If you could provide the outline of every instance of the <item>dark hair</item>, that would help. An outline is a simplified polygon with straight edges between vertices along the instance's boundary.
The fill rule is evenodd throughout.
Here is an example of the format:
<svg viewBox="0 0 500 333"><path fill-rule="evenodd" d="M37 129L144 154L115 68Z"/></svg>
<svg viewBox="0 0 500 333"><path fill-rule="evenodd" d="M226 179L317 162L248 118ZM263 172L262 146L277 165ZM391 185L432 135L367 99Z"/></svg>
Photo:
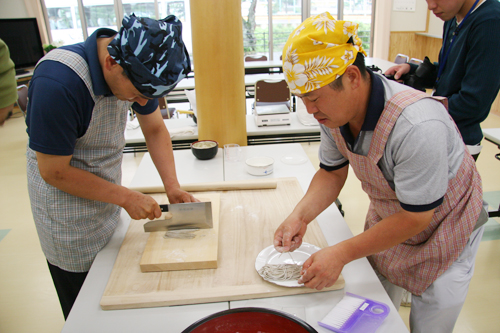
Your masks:
<svg viewBox="0 0 500 333"><path fill-rule="evenodd" d="M359 52L358 52L355 60L353 64L351 65L357 66L359 70L363 79L366 79L367 75L368 75L367 72L363 53ZM344 90L343 89L342 79L343 73L342 75L327 85L332 89L338 91Z"/></svg>

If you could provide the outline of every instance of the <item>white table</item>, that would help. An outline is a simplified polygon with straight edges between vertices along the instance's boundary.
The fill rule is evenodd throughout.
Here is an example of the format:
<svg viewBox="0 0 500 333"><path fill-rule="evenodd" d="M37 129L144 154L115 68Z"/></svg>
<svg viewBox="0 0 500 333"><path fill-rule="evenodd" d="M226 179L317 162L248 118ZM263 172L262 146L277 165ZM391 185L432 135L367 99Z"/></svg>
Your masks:
<svg viewBox="0 0 500 333"><path fill-rule="evenodd" d="M220 182L224 181L223 164L223 149L219 147L217 155L213 159L201 161L196 159L190 150L178 150L174 152L177 177L182 184L210 182ZM154 165L150 153L145 153L136 173L128 188L151 187L157 187L163 184L157 170Z"/></svg>
<svg viewBox="0 0 500 333"><path fill-rule="evenodd" d="M183 101L188 100L183 92L185 90L191 90L195 89L195 81L194 77L188 77L181 80L170 94L166 96L168 102L171 103L177 101ZM284 73L267 73L265 74L249 74L245 75L245 86L250 87L254 86L256 81L266 79L284 79ZM274 60L271 61L245 62L245 68L251 69L252 68L263 68L267 66L268 68L275 67L282 67L282 62ZM365 65L368 66L375 65L380 68L383 72L395 64L392 62L378 58L367 57L365 60Z"/></svg>
<svg viewBox="0 0 500 333"><path fill-rule="evenodd" d="M266 79L284 79L284 74L249 74L245 76L245 86L254 86L256 81ZM177 91L190 90L195 89L195 78L185 78L179 82L173 90L173 91ZM167 97L168 99L168 94Z"/></svg>
<svg viewBox="0 0 500 333"><path fill-rule="evenodd" d="M244 61L244 68L247 69L261 69L278 68L282 69L282 60L266 60L262 61L261 60L257 61ZM194 65L192 62L191 67L194 73Z"/></svg>
<svg viewBox="0 0 500 333"><path fill-rule="evenodd" d="M282 64L283 64L282 60L277 59L279 60L275 60L255 61L245 61L244 64L245 69L267 69L276 68L280 70L282 69Z"/></svg>
<svg viewBox="0 0 500 333"><path fill-rule="evenodd" d="M488 128L486 129L482 129L483 134L486 139L491 142L495 144L500 148L500 128ZM495 155L496 158L500 160L500 153L499 153Z"/></svg>
<svg viewBox="0 0 500 333"><path fill-rule="evenodd" d="M210 314L229 308L253 306L277 309L296 314L304 319L319 332L331 332L319 326L316 322L323 318L342 298L346 291L361 295L387 304L391 310L379 332L408 332L404 323L394 307L367 260L363 258L347 264L342 272L346 285L343 290L302 295L224 302L220 303L143 309L104 311L98 306L129 223L129 218L123 213L120 226L109 244L98 255L62 332L107 332L111 331L130 332L180 332L194 322ZM214 164L208 168L209 161L197 161L189 150L174 151L179 181L183 184L200 182L200 179L192 179L192 169L204 170L203 175L199 171L198 176L203 177L207 183L220 180L259 179L296 176L305 194L315 170L301 146L296 143L292 144L266 145L242 147L240 161L236 162L223 161L223 169L215 170L220 167L220 160L224 155L219 151ZM316 218L330 246L353 236L336 206L333 204ZM130 185L131 188L143 186L147 184L151 186L161 186L161 181L149 155L146 153ZM245 172L244 163L245 158L264 155L274 157L275 161L274 170L271 175L262 177L253 176ZM283 156L303 157L306 161L301 164L293 165L287 164L282 161Z"/></svg>
<svg viewBox="0 0 500 333"><path fill-rule="evenodd" d="M483 134L485 138L493 143L498 145L500 148L500 128L485 128L487 129L482 129Z"/></svg>
<svg viewBox="0 0 500 333"><path fill-rule="evenodd" d="M300 122L296 112L290 113L291 121L291 125L268 126L258 127L255 122L253 115L246 115L247 140L249 145L258 144L284 142L296 142L319 141L320 137L320 129L319 125L304 125ZM198 139L198 129L192 118L174 118L163 120L170 133L175 135L171 139L175 149L189 148L189 144ZM132 129L127 129L125 132L126 152L146 151L145 139L140 127ZM176 133L184 129L191 129L193 133L176 135Z"/></svg>
<svg viewBox="0 0 500 333"><path fill-rule="evenodd" d="M390 61L378 58L366 57L365 60L365 65L368 66L374 65L378 67L384 72L391 67L397 64L394 64L396 63Z"/></svg>
<svg viewBox="0 0 500 333"><path fill-rule="evenodd" d="M245 75L245 85L250 86L254 85L257 80L266 79L283 79L284 75L281 73L276 73L274 74L251 74ZM365 65L368 66L375 65L384 71L391 67L395 65L394 63L389 61L378 58L367 57L365 60ZM245 62L245 68L282 67L282 62L274 60L272 61L267 61ZM180 81L174 89L174 90L183 90L185 89L190 90L195 88L195 82L194 78L185 78Z"/></svg>

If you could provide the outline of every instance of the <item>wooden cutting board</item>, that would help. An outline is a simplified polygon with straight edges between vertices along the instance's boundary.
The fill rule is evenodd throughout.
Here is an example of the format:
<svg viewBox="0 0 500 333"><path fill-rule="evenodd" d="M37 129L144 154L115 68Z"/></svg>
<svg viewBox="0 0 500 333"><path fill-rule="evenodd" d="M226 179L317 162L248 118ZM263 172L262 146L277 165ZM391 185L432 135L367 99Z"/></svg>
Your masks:
<svg viewBox="0 0 500 333"><path fill-rule="evenodd" d="M291 288L279 286L262 279L255 269L255 260L260 251L272 244L274 233L279 224L290 214L304 194L296 178L280 178L276 189L220 191L219 246L218 268L212 269L154 272L143 273L140 269L140 260L148 239L149 235L143 231L143 222L132 221L121 247L100 304L103 310L152 307L215 302L300 294L319 292L305 287ZM304 241L322 248L328 245L316 221L309 224ZM335 285L321 291L329 291L343 288L345 283L341 275ZM200 197L206 193L195 193Z"/></svg>
<svg viewBox="0 0 500 333"><path fill-rule="evenodd" d="M219 217L220 197L220 193L213 193L197 194L194 196L201 201L206 202L210 201L212 204L212 212L213 228L209 229L202 229L192 232L195 238L187 239L165 238L165 231L150 232L140 263L141 272L154 272L176 270L217 268L219 233ZM166 194L156 194L151 196L160 204L167 203ZM142 220L143 224L148 220Z"/></svg>

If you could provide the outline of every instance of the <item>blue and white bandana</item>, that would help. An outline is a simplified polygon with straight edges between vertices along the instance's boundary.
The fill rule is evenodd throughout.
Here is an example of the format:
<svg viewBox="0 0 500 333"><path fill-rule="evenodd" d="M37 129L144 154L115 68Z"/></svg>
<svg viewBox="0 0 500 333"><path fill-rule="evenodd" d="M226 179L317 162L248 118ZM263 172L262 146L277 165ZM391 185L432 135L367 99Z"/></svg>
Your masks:
<svg viewBox="0 0 500 333"><path fill-rule="evenodd" d="M189 55L182 39L182 23L173 14L161 20L156 20L144 17L137 17L133 14L123 18L122 27L118 33L108 46L108 51L111 56L123 69L137 90L148 98L158 98L166 95L191 71Z"/></svg>

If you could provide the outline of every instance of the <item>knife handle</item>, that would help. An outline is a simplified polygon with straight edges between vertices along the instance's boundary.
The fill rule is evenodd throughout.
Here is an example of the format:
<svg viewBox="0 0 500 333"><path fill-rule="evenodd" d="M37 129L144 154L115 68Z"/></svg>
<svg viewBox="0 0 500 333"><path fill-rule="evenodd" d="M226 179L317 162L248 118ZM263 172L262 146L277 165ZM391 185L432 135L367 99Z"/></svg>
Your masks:
<svg viewBox="0 0 500 333"><path fill-rule="evenodd" d="M163 212L168 212L169 210L169 205L167 204L161 204L163 205L158 205L160 206L160 210Z"/></svg>

